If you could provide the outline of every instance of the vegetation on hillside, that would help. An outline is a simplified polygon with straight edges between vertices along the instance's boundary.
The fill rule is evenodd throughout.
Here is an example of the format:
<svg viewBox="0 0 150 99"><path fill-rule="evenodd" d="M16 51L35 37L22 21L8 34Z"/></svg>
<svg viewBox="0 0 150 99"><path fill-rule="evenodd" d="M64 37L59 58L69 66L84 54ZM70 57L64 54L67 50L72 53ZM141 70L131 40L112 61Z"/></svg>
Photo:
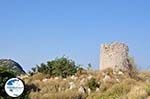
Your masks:
<svg viewBox="0 0 150 99"><path fill-rule="evenodd" d="M35 66L37 67L32 68L32 71L28 72L32 75L39 72L40 73L47 74L47 75L55 77L58 76L64 77L64 78L68 76L73 75L78 71L76 70L80 67L76 65L74 61L65 57L60 57L62 58L56 58L55 60L49 61L48 60L47 64L41 63L42 64Z"/></svg>
<svg viewBox="0 0 150 99"><path fill-rule="evenodd" d="M19 65L21 64L19 64L13 60L9 59L0 59L0 66L8 69L14 72L18 75L25 74L25 72L21 66Z"/></svg>
<svg viewBox="0 0 150 99"><path fill-rule="evenodd" d="M60 57L62 58L56 58L55 60L49 61L45 64L38 65L34 68L32 68L32 70L29 75L24 75L19 77L25 82L25 86L26 86L24 94L20 97L18 97L18 99L22 98L27 99L148 99L150 96L150 71L141 71L137 70L137 68L134 61L133 62L133 58L129 58L129 62L132 67L128 72L120 70L118 71L113 71L113 69L109 68L105 70L101 71L95 71L89 68L91 68L91 64L89 64L87 69L80 68L78 65L76 65L74 61L65 57ZM15 73L9 70L4 68L0 68L0 74L1 72L0 79L0 87L3 89L4 83L6 80L12 77L15 77L16 75ZM5 95L0 98L4 99L2 97L7 97L8 99L11 97L6 96L6 94L2 94ZM1 89L0 93L4 93L4 90L2 90Z"/></svg>

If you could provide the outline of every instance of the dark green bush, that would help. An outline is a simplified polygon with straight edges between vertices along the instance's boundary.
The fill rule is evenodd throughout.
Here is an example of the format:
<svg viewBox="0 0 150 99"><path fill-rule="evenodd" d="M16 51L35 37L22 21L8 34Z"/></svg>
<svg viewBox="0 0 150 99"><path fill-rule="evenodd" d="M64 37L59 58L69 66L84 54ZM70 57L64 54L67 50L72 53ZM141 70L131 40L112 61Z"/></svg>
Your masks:
<svg viewBox="0 0 150 99"><path fill-rule="evenodd" d="M74 61L65 57L60 57L62 58L56 58L55 60L49 61L48 60L47 64L42 63L40 66L38 65L34 68L32 68L32 72L30 72L30 74L34 74L34 73L38 72L46 74L50 74L48 75L56 77L54 76L60 76L65 78L66 77L72 75L74 75L77 71L78 66L76 65Z"/></svg>
<svg viewBox="0 0 150 99"><path fill-rule="evenodd" d="M97 87L98 88L99 88L99 84L97 82L95 78L91 78L91 79L87 81L86 86L92 90L93 91L95 91Z"/></svg>

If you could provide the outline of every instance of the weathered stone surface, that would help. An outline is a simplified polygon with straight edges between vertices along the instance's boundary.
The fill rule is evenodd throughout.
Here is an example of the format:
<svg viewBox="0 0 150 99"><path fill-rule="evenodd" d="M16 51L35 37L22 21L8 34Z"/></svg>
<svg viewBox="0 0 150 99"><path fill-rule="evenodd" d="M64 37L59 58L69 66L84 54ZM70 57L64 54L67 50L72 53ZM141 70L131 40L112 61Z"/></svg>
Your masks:
<svg viewBox="0 0 150 99"><path fill-rule="evenodd" d="M112 68L114 70L119 70L119 69L123 70L127 70L128 68L128 63L129 65L128 60L128 54L129 50L127 45L123 43L119 42L114 42L110 44L103 44L101 45L100 54L100 70L103 70L107 68Z"/></svg>

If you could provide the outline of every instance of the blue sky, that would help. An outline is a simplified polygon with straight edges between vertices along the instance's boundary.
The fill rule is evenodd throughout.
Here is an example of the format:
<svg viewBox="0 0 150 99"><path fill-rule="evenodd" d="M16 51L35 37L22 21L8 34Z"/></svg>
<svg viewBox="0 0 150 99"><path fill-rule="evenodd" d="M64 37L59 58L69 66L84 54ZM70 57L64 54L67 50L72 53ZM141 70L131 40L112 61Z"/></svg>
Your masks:
<svg viewBox="0 0 150 99"><path fill-rule="evenodd" d="M105 42L120 41L124 42L128 44L130 49L130 53L135 59L138 65L142 68L148 68L150 65L150 44L149 46L150 38L150 1L148 0L5 0L1 0L0 4L0 58L10 58L20 63L25 70L28 70L36 65L49 60L53 59L58 56L59 57L65 55L76 61L77 63L85 66L90 62L94 67L98 69L99 63L99 54L100 44Z"/></svg>

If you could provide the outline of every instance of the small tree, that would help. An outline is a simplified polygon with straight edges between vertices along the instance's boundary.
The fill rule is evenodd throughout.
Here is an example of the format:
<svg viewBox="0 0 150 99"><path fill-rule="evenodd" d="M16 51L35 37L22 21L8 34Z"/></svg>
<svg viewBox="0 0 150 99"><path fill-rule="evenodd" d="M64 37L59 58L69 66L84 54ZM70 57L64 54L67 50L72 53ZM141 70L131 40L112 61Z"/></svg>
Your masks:
<svg viewBox="0 0 150 99"><path fill-rule="evenodd" d="M39 65L36 66L37 73L38 72L46 74L49 74L51 76L57 76L66 77L70 75L74 75L77 71L77 68L80 67L76 65L74 61L65 57L60 57L62 58L56 58L55 60L49 61L48 60L47 64L42 63L39 67ZM32 70L33 72L36 70Z"/></svg>
<svg viewBox="0 0 150 99"><path fill-rule="evenodd" d="M88 68L86 69L91 70L92 66L90 62L88 65Z"/></svg>

